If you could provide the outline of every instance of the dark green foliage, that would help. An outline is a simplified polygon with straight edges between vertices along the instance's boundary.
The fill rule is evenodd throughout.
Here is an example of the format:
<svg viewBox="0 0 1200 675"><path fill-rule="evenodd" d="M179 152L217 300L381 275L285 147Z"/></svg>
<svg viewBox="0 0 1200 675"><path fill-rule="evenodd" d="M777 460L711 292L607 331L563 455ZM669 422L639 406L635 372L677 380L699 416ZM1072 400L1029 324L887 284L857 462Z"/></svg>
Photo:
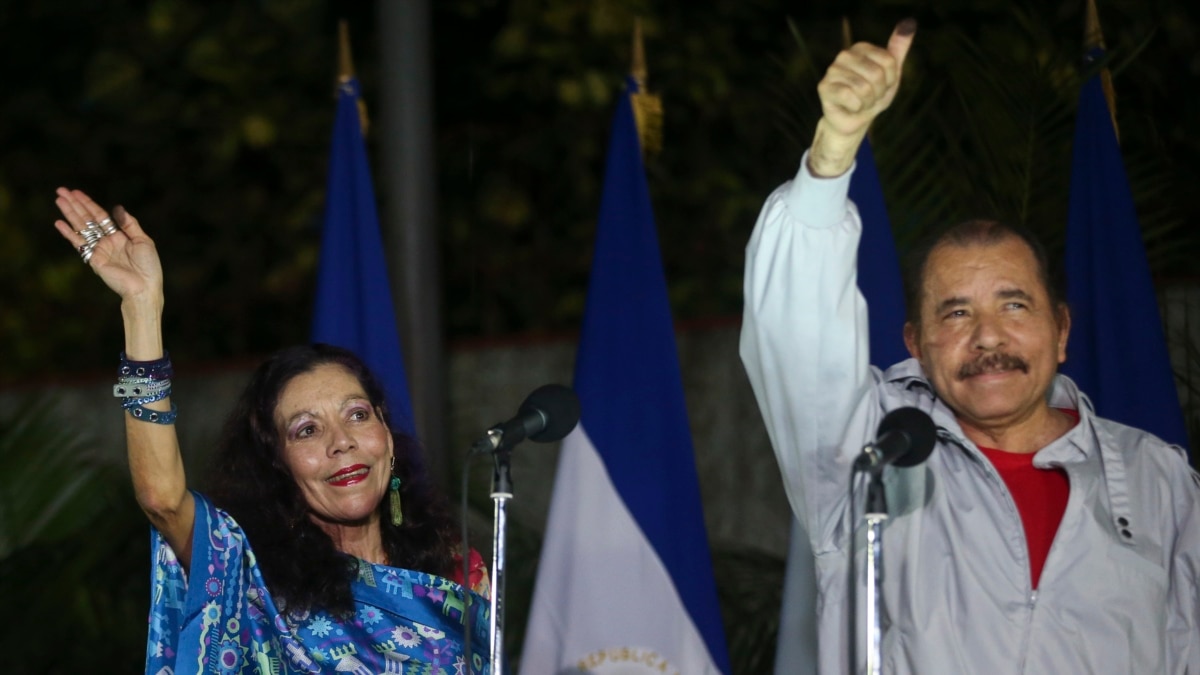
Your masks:
<svg viewBox="0 0 1200 675"><path fill-rule="evenodd" d="M0 421L0 597L4 598L5 620L0 633L0 649L15 656L4 666L5 673L137 672L143 665L149 601L148 527L130 492L125 468L97 461L86 437L64 426L52 399L26 403Z"/></svg>
<svg viewBox="0 0 1200 675"><path fill-rule="evenodd" d="M726 636L733 673L748 675L774 672L776 646L779 635L781 603L785 576L785 561L775 556L753 550L728 549L714 546L713 561Z"/></svg>

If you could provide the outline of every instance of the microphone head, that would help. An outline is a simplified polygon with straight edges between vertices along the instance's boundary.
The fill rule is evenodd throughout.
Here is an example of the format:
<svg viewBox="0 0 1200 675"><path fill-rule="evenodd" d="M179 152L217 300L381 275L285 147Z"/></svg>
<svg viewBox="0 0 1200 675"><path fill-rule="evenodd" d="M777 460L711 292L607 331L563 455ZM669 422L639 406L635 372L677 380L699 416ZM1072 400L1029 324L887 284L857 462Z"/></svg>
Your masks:
<svg viewBox="0 0 1200 675"><path fill-rule="evenodd" d="M928 414L914 407L903 407L889 411L880 424L878 433L880 437L890 432L901 432L909 438L909 450L892 462L897 467L911 467L923 463L930 455L936 442L936 427Z"/></svg>
<svg viewBox="0 0 1200 675"><path fill-rule="evenodd" d="M574 429L580 419L580 406L578 398L573 390L565 386L556 384L549 384L540 387L532 392L522 404L518 413L522 418L538 414L544 421L544 426L527 437L536 442L550 442L560 440Z"/></svg>

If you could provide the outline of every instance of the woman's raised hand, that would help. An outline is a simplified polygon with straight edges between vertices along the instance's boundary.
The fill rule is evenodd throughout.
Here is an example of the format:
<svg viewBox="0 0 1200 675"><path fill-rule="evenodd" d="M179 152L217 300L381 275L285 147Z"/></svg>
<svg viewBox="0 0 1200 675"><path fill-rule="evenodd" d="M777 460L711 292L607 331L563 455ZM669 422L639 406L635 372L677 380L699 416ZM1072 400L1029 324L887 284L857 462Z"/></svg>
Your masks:
<svg viewBox="0 0 1200 675"><path fill-rule="evenodd" d="M145 300L162 304L162 272L160 260L153 241L146 235L135 218L118 205L111 216L83 192L60 187L57 191L56 204L65 218L55 222L56 229L83 256L88 249L89 237L92 242L90 257L85 257L85 261L101 279L125 301ZM82 232L91 223L97 224L86 235ZM96 239L101 232L107 233Z"/></svg>

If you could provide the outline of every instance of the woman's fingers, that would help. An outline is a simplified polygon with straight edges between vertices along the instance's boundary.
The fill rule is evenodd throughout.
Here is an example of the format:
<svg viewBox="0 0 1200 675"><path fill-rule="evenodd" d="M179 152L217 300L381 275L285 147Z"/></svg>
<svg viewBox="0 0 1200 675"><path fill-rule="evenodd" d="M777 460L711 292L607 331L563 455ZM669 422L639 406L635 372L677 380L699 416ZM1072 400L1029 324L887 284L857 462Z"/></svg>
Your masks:
<svg viewBox="0 0 1200 675"><path fill-rule="evenodd" d="M56 190L56 204L65 218L55 221L55 228L79 253L85 262L94 268L96 263L112 260L113 256L123 249L129 239L117 224L132 220L119 206L116 211L119 216L116 221L102 208L84 192L61 187Z"/></svg>
<svg viewBox="0 0 1200 675"><path fill-rule="evenodd" d="M61 219L54 222L55 227L63 238L67 240L74 247L78 248L85 243L84 239L70 224Z"/></svg>

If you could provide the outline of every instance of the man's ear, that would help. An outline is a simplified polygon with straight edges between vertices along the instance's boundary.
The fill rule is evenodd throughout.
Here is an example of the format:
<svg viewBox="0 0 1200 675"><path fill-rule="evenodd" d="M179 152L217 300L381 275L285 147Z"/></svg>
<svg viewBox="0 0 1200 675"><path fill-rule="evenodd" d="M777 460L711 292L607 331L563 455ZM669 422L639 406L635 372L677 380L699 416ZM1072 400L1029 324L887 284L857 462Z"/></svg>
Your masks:
<svg viewBox="0 0 1200 675"><path fill-rule="evenodd" d="M903 331L903 336L906 347L911 356L920 360L921 356L919 337L919 328L910 321L904 324Z"/></svg>
<svg viewBox="0 0 1200 675"><path fill-rule="evenodd" d="M1059 364L1065 363L1067 356L1067 347L1071 323L1069 307L1066 303L1060 303L1056 315L1059 336L1057 360Z"/></svg>

